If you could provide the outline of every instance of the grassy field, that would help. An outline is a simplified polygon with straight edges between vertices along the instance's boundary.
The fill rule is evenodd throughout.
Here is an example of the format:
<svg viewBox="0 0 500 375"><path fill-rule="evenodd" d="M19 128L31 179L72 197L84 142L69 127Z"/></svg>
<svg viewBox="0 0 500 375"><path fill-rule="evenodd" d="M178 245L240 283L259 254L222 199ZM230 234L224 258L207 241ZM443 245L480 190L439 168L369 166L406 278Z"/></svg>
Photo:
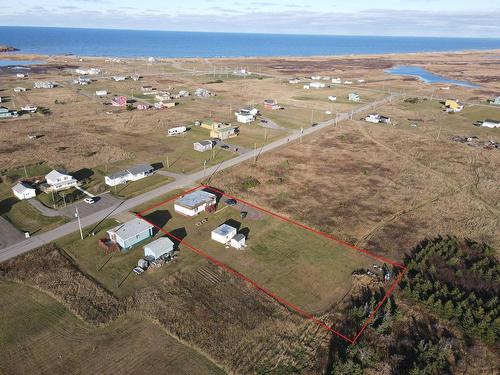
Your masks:
<svg viewBox="0 0 500 375"><path fill-rule="evenodd" d="M251 211L247 218L241 219L239 209L221 204L215 214L205 214L195 218L186 218L173 211L173 202L145 215L147 219L182 238L188 243L238 271L289 302L307 311L316 313L326 309L340 300L349 292L352 281L351 275L354 270L362 268L372 268L372 264L379 262L354 250L311 232L247 207L241 209ZM238 251L211 240L210 232L222 223L228 223L236 227L247 236L247 248L243 251ZM199 226L195 224L204 217L208 217L208 223ZM181 249L188 248L181 243Z"/></svg>
<svg viewBox="0 0 500 375"><path fill-rule="evenodd" d="M159 327L137 316L124 316L102 328L96 328L86 324L69 312L62 304L36 289L10 282L0 281L0 292L3 302L0 308L0 372L7 374L46 373L61 373L69 371L74 374L87 374L91 373L108 374L116 373L129 374L146 371L159 373L186 374L223 374L224 372L196 351L186 346L167 334Z"/></svg>

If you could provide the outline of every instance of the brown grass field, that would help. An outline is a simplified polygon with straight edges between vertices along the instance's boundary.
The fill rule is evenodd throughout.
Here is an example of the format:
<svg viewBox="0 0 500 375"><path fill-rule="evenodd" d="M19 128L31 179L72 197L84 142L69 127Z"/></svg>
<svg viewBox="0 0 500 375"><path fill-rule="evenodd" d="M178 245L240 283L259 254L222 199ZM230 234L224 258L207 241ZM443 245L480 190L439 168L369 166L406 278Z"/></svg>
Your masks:
<svg viewBox="0 0 500 375"><path fill-rule="evenodd" d="M0 69L0 77L7 108L33 103L51 109L52 115L34 114L0 122L0 166L9 172L32 162L74 170L88 168L104 173L139 163L165 163L168 155L172 172L185 173L200 169L207 155L192 151L192 142L209 137L205 129L193 128L183 137L166 137L166 129L207 118L234 122L233 111L246 104L261 104L263 99L274 98L286 107L283 111L261 111L281 128L268 131L257 124L242 126L242 134L229 142L250 149L330 117L324 111L343 112L353 107L344 100L349 91L358 91L367 102L395 92L405 95L376 111L393 118L393 125L370 124L357 118L323 130L292 144L211 176L209 184L244 199L396 261L425 238L450 235L485 242L499 251L500 245L500 152L472 147L450 140L453 135L477 136L483 140L499 140L498 129L475 128L471 123L487 118L500 119L500 109L485 102L500 93L500 59L489 58L499 51L372 56L247 59L163 59L151 65L139 59L110 62L98 58L54 57L24 56L46 60L46 65L33 67L28 80L18 81L7 68ZM129 272L143 252L140 246L127 254L104 255L95 244L115 221L100 222L97 236L78 241L78 233L25 255L0 264L0 291L7 301L0 309L0 344L0 373L57 372L68 365L77 373L108 373L146 370L171 373L323 373L328 366L328 353L338 343L328 332L294 313L259 291L182 247L176 260L139 278ZM350 278L349 272L334 274L324 259L323 243L315 246L317 253L299 254L278 276L276 266L294 250L290 240L303 241L274 222L258 221L241 223L250 229L249 252L236 259L229 249L206 246L207 230L239 213L224 209L197 233L190 233L191 223L170 220L164 223L166 229L186 228L191 240L234 267L246 267L252 275L283 289L288 298L305 302L334 328L342 329L342 310L348 308L348 301L329 309L340 292L335 290L333 276L355 294L363 291L366 280ZM140 86L146 84L174 91L204 87L218 94L209 98L181 98L177 107L162 111L130 111L112 108L90 94L103 88L115 95L140 96ZM384 70L396 65L418 65L449 78L480 83L479 90L426 84L413 78L385 74ZM462 347L465 373L495 373L494 350L469 342ZM307 91L286 82L290 76L309 77L314 74L367 81L361 85ZM73 87L71 70L79 66L100 67L105 72L87 87ZM43 218L32 217L23 224L20 205L6 214L18 226L32 230L57 226L58 219L40 224ZM10 90L16 86L30 87L37 79L51 79L61 84L59 88L15 94ZM452 115L442 112L440 101L454 97L466 102L464 111ZM423 311L401 302L403 312L394 324L404 327ZM243 65L262 75L244 79L217 72ZM142 81L111 82L109 75L137 72L144 76ZM362 344L377 345L377 334L369 326ZM259 238L272 238L273 252L256 245ZM9 198L10 186L5 182L0 184L1 203ZM434 98L413 104L401 100L416 95ZM212 165L233 156L229 151L220 151ZM291 288L289 275L296 284L307 281L303 289ZM338 103L328 103L327 95L338 95ZM44 134L43 138L28 140L30 133ZM272 234L286 232L287 240ZM306 285L315 290L308 297ZM148 189L141 185L129 189Z"/></svg>

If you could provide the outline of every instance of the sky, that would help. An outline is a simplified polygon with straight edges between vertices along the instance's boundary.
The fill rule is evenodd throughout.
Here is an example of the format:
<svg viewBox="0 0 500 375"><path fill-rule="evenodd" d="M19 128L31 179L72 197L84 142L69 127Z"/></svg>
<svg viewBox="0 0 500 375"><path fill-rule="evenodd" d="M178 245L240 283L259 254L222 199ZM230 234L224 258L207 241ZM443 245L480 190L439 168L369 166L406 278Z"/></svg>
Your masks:
<svg viewBox="0 0 500 375"><path fill-rule="evenodd" d="M484 0L371 0L301 0L185 0L181 1L161 0L18 0L2 2L0 9L0 26L36 26L163 30L300 34L363 35L440 36L455 37L489 37L500 38L500 1Z"/></svg>

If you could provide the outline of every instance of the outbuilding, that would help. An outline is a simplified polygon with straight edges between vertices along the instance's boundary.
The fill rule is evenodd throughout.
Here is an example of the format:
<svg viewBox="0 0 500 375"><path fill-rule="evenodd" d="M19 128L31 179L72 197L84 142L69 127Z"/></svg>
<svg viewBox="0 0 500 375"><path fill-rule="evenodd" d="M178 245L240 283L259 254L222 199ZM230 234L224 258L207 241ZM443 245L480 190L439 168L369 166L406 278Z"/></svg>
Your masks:
<svg viewBox="0 0 500 375"><path fill-rule="evenodd" d="M500 121L497 120L487 119L482 122L481 126L491 128L500 128Z"/></svg>
<svg viewBox="0 0 500 375"><path fill-rule="evenodd" d="M123 250L127 250L140 242L149 238L153 235L153 230L154 226L139 218L136 218L125 223L119 225L107 231L109 237L111 241L119 245Z"/></svg>
<svg viewBox="0 0 500 375"><path fill-rule="evenodd" d="M197 190L193 192L185 195L174 202L174 210L179 213L191 217L195 216L202 212L206 211L207 208L215 205L217 200L216 195L203 190Z"/></svg>
<svg viewBox="0 0 500 375"><path fill-rule="evenodd" d="M246 245L246 238L242 233L238 233L233 237L231 238L230 242L230 246L238 250L239 250L243 249Z"/></svg>
<svg viewBox="0 0 500 375"><path fill-rule="evenodd" d="M222 224L211 232L211 239L223 244L225 244L229 243L232 238L237 234L237 229L227 224Z"/></svg>
<svg viewBox="0 0 500 375"><path fill-rule="evenodd" d="M144 246L144 257L152 256L155 260L163 256L171 256L174 251L174 243L167 237L161 237Z"/></svg>
<svg viewBox="0 0 500 375"><path fill-rule="evenodd" d="M14 194L18 199L23 200L33 198L36 196L36 191L33 187L28 184L24 182L18 182L13 188L12 186L12 190Z"/></svg>
<svg viewBox="0 0 500 375"><path fill-rule="evenodd" d="M213 147L213 142L210 140L204 140L200 141L193 143L193 146L194 150L201 152L208 151L206 150L211 150Z"/></svg>

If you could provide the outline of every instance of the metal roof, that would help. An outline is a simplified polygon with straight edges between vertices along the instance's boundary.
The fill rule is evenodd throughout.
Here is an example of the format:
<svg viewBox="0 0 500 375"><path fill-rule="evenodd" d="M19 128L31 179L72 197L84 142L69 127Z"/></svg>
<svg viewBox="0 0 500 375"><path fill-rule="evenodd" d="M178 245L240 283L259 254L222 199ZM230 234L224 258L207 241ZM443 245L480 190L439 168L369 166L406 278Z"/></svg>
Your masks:
<svg viewBox="0 0 500 375"><path fill-rule="evenodd" d="M175 203L183 206L189 208L194 208L200 206L201 204L209 202L216 198L215 194L213 194L203 190L197 190L182 197L176 200Z"/></svg>
<svg viewBox="0 0 500 375"><path fill-rule="evenodd" d="M212 232L222 236L225 236L232 232L236 231L236 228L226 224L222 224L222 225L213 230Z"/></svg>
<svg viewBox="0 0 500 375"><path fill-rule="evenodd" d="M203 146L205 146L212 145L212 141L208 140L203 140L201 141L195 142L195 144L197 143Z"/></svg>
<svg viewBox="0 0 500 375"><path fill-rule="evenodd" d="M159 253L163 253L168 252L173 250L174 243L167 237L161 237L144 246L144 249L147 249L157 254Z"/></svg>
<svg viewBox="0 0 500 375"><path fill-rule="evenodd" d="M45 176L47 180L56 180L62 177L68 176L71 177L70 175L62 173L56 170L53 170Z"/></svg>
<svg viewBox="0 0 500 375"><path fill-rule="evenodd" d="M139 218L134 219L129 221L125 223L119 225L109 230L108 232L112 232L116 234L116 235L124 240L128 239L135 236L140 233L144 232L144 231L152 229L154 226Z"/></svg>
<svg viewBox="0 0 500 375"><path fill-rule="evenodd" d="M28 190L35 190L34 188L27 184L23 182L19 182L19 183L15 185L12 189L13 191L18 193L21 194Z"/></svg>
<svg viewBox="0 0 500 375"><path fill-rule="evenodd" d="M143 165L139 165L126 170L129 170L127 171L134 175L142 173L147 173L153 171L154 169L151 165L145 164Z"/></svg>
<svg viewBox="0 0 500 375"><path fill-rule="evenodd" d="M241 233L239 233L235 235L232 239L239 242L240 241L246 238L245 237L242 233Z"/></svg>

